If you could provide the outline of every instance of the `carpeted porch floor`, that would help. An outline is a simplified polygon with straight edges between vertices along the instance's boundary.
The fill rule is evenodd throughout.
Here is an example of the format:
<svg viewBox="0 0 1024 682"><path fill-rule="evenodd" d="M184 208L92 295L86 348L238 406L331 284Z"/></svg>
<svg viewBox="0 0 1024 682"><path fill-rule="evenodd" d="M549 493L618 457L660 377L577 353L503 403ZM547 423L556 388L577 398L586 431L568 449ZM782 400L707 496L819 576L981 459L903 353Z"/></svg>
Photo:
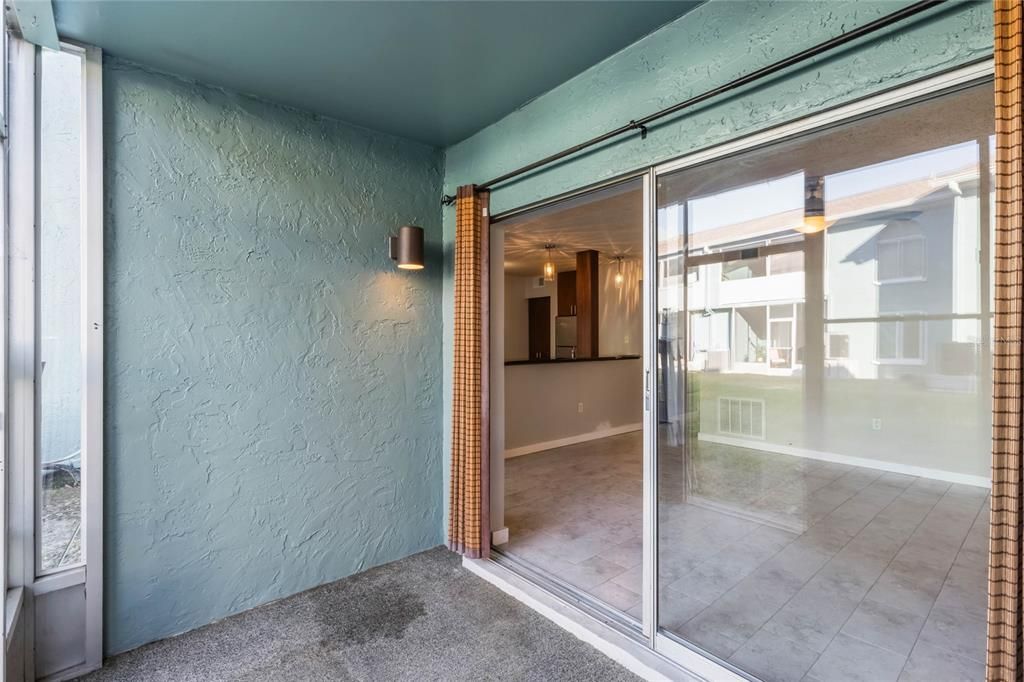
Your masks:
<svg viewBox="0 0 1024 682"><path fill-rule="evenodd" d="M638 679L613 661L491 585L462 568L459 557L442 548L437 548L262 606L184 634L110 658L103 669L81 679L91 682L117 682L143 680L147 682L273 680L277 682L323 680L355 681L418 680L626 681Z"/></svg>

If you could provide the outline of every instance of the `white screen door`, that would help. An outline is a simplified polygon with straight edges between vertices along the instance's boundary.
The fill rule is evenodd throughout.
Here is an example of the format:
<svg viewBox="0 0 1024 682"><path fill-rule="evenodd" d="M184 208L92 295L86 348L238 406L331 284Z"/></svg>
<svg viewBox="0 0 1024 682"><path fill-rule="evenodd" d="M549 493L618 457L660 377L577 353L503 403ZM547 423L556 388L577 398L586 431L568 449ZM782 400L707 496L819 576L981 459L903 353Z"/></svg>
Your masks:
<svg viewBox="0 0 1024 682"><path fill-rule="evenodd" d="M4 246L8 288L3 298L9 324L4 336L8 350L5 471L7 570L6 667L7 680L68 679L102 665L102 283L102 167L101 62L98 50L65 44L53 51L11 36L9 58L9 181L6 187L10 203Z"/></svg>

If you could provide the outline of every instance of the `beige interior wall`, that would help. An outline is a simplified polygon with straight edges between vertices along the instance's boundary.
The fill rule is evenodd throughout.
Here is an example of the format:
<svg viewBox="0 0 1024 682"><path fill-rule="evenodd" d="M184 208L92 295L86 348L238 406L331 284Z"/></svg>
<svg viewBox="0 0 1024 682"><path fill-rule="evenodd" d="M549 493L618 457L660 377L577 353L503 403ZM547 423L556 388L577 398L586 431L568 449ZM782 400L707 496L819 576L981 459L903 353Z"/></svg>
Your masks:
<svg viewBox="0 0 1024 682"><path fill-rule="evenodd" d="M642 347L642 321L641 262L635 259L624 259L622 263L623 282L621 286L616 285L615 278L618 268L616 262L605 262L603 258L599 266L599 277L601 284L599 304L600 313L599 324L599 347L601 356L640 355Z"/></svg>
<svg viewBox="0 0 1024 682"><path fill-rule="evenodd" d="M607 361L529 364L505 366L505 450L590 434L598 436L612 428L642 424L642 359Z"/></svg>
<svg viewBox="0 0 1024 682"><path fill-rule="evenodd" d="M555 282L546 283L543 287L536 287L537 277L519 276L504 276L505 292L504 298L505 308L504 321L505 361L528 360L529 342L528 309L528 299L539 297L551 297L551 358L555 355L555 318L557 314L557 288Z"/></svg>
<svg viewBox="0 0 1024 682"><path fill-rule="evenodd" d="M505 276L504 281L504 361L525 360L528 356L528 305L523 294L524 277Z"/></svg>

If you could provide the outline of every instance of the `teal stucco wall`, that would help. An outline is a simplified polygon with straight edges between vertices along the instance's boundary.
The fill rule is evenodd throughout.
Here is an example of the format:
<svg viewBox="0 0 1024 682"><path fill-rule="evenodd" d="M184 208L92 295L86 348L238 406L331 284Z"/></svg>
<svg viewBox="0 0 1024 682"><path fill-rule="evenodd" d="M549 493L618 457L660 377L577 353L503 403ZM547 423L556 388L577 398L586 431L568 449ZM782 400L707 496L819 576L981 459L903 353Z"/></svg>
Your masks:
<svg viewBox="0 0 1024 682"><path fill-rule="evenodd" d="M441 297L440 152L428 147L107 60L105 65L106 321L105 599L107 652L118 652L438 544L441 537ZM410 221L426 230L428 262L424 272L398 272L388 258L385 237Z"/></svg>
<svg viewBox="0 0 1024 682"><path fill-rule="evenodd" d="M459 185L482 182L726 82L911 3L904 1L831 0L823 2L712 0L543 95L480 132L446 150L444 192L452 194ZM492 191L492 214L661 162L991 56L993 38L991 2L958 2L929 13L785 73L707 103L652 128L645 141L633 134ZM444 282L445 425L450 422L453 293L451 275L455 209L444 210L445 277ZM448 429L444 430L446 459L449 449Z"/></svg>

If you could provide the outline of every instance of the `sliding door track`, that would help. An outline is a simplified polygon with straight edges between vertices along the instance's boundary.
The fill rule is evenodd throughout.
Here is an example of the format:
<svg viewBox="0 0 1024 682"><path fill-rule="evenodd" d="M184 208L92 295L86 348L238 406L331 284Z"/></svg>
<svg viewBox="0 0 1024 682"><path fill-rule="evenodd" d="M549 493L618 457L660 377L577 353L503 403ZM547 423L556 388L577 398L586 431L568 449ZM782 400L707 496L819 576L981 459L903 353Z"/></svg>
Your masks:
<svg viewBox="0 0 1024 682"><path fill-rule="evenodd" d="M499 547L492 547L490 560L518 575L562 601L624 635L646 645L647 639L643 634L640 622L619 610L587 594L580 589L554 576L548 572L522 559L505 553Z"/></svg>

